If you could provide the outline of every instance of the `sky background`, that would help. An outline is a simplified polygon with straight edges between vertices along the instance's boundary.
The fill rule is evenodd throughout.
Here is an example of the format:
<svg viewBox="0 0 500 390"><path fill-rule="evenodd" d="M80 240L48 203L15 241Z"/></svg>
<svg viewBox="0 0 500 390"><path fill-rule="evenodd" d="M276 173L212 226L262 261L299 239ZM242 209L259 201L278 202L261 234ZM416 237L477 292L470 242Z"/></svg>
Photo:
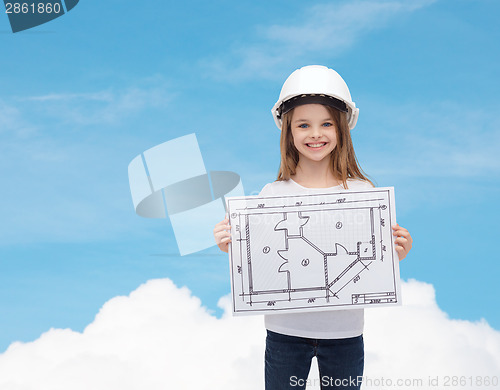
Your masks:
<svg viewBox="0 0 500 390"><path fill-rule="evenodd" d="M443 333L452 322L488 328L494 340L499 340L500 313L498 309L500 257L498 248L500 181L499 15L500 3L495 0L336 1L320 2L288 1L261 2L191 1L173 3L157 0L139 2L111 0L101 3L83 0L68 14L30 30L12 34L6 14L0 16L0 182L0 363L13 359L6 350L13 342L33 342L52 328L80 334L114 298L157 286L155 278L167 283L173 296L186 287L200 306L209 324L224 324L225 307L217 302L230 291L228 258L215 247L181 258L169 220L144 219L135 214L129 190L127 166L134 157L157 144L195 132L207 169L238 172L247 195L254 195L276 178L279 160L279 133L270 113L285 79L293 70L308 64L325 64L342 74L361 113L352 135L357 156L364 171L380 186L395 186L398 223L409 229L415 242L409 256L400 264L402 280L409 282L418 304L419 291L436 293L428 302L443 318Z"/></svg>

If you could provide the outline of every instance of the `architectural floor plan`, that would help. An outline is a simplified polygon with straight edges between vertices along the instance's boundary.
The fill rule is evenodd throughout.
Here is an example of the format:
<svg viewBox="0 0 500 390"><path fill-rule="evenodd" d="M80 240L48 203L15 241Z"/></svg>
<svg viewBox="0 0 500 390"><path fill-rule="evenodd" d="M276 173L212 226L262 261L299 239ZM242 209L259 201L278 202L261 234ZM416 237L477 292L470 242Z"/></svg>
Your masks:
<svg viewBox="0 0 500 390"><path fill-rule="evenodd" d="M399 272L399 263L391 227L396 221L393 187L323 194L314 194L278 197L234 197L227 200L232 240L229 250L233 307L233 314L269 314L287 311L292 312L314 310L345 309L384 305L400 305Z"/></svg>

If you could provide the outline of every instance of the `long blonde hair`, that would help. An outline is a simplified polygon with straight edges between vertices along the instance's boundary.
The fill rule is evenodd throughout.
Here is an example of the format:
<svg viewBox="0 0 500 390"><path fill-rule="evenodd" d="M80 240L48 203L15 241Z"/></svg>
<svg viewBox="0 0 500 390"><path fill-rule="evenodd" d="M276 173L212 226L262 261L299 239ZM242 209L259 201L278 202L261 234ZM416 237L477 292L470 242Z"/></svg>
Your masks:
<svg viewBox="0 0 500 390"><path fill-rule="evenodd" d="M369 182L373 185L372 181L368 179L366 175L361 168L356 157L347 121L347 115L331 106L323 106L328 110L335 123L337 131L337 144L331 155L331 165L332 171L336 178L340 180L345 188L348 189L347 182L348 179L358 179ZM280 143L281 158L277 181L287 180L296 173L296 168L299 161L299 154L294 144L291 125L294 109L293 109L282 116L282 127Z"/></svg>

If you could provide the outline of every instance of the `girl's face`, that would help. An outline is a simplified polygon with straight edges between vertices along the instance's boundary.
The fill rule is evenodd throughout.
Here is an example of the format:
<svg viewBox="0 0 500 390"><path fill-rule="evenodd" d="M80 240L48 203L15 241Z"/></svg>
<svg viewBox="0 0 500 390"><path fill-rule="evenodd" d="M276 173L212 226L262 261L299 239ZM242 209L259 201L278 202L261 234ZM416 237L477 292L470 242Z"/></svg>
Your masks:
<svg viewBox="0 0 500 390"><path fill-rule="evenodd" d="M314 162L319 162L326 158L330 159L330 155L337 145L337 128L334 120L325 106L318 104L308 104L295 107L291 121L291 128L294 144L299 153L300 161L305 159Z"/></svg>

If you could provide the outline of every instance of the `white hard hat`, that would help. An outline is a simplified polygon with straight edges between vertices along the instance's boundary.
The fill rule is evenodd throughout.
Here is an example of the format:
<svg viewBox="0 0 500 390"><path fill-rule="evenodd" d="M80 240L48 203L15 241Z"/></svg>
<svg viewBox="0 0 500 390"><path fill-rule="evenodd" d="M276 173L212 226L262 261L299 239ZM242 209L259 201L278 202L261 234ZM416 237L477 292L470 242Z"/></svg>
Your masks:
<svg viewBox="0 0 500 390"><path fill-rule="evenodd" d="M348 128L352 130L355 126L358 118L359 111L352 99L347 85L340 75L332 69L318 65L309 65L296 70L289 76L283 85L278 100L272 109L272 114L277 126L281 130L282 121L281 120L282 115L299 105L317 103L331 106L347 113Z"/></svg>

